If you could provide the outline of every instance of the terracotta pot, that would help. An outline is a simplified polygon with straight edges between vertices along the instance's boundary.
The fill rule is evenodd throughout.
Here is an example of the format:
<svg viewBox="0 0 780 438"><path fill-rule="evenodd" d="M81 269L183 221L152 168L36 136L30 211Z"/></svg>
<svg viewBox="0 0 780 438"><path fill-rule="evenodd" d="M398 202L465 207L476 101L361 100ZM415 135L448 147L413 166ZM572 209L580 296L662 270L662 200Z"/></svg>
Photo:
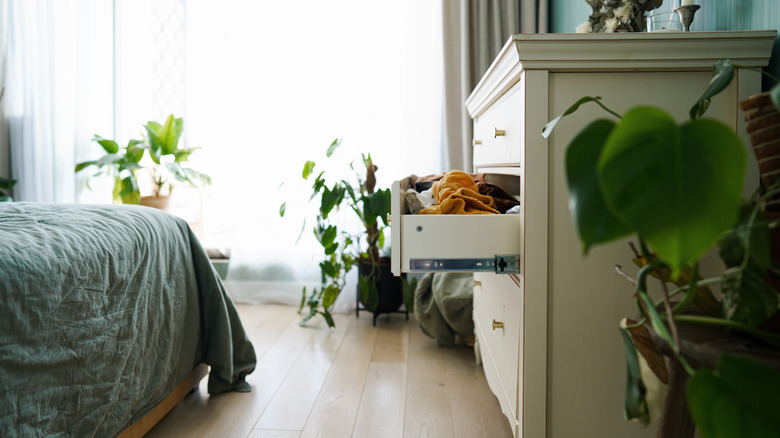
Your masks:
<svg viewBox="0 0 780 438"><path fill-rule="evenodd" d="M770 93L766 92L748 98L740 103L746 122L746 129L757 160L762 185L767 189L778 183L780 176L780 112L772 103ZM771 259L774 265L780 265L780 229L774 229L770 231L771 237ZM768 200L765 213L768 220L772 221L780 218L780 195L775 195ZM780 334L780 311L761 325L762 329ZM780 293L780 277L771 272L763 280Z"/></svg>
<svg viewBox="0 0 780 438"><path fill-rule="evenodd" d="M170 196L142 196L139 203L142 205L155 208L166 211L168 210L170 202Z"/></svg>
<svg viewBox="0 0 780 438"><path fill-rule="evenodd" d="M780 178L780 112L772 103L770 94L767 92L749 97L740 103L746 122L746 129L757 160L762 184L766 187L771 187ZM776 195L767 202L767 211L780 211L780 195Z"/></svg>

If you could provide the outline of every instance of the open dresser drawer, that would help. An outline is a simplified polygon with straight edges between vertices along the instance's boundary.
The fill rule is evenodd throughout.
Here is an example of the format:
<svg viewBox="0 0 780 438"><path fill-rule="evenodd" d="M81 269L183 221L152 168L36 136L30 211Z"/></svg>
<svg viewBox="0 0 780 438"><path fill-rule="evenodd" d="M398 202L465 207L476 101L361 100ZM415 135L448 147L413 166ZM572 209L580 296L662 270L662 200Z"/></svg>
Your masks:
<svg viewBox="0 0 780 438"><path fill-rule="evenodd" d="M524 274L526 260L523 256L523 214L410 214L402 190L402 182L396 181L391 188L392 271L394 275L413 272L474 272L473 309L474 333L476 337L475 350L484 366L485 377L489 387L496 396L513 432L517 430L524 401L519 396L526 387L520 377L521 359L525 353L521 340L526 329ZM484 176L484 182L498 187L520 201L522 171L519 166L510 164L506 166L476 167L476 172Z"/></svg>
<svg viewBox="0 0 780 438"><path fill-rule="evenodd" d="M483 214L469 215L409 214L401 191L400 182L396 181L392 186L391 227L392 243L392 273L399 277L401 273L418 272L479 272L520 273L521 237L522 223L520 214Z"/></svg>

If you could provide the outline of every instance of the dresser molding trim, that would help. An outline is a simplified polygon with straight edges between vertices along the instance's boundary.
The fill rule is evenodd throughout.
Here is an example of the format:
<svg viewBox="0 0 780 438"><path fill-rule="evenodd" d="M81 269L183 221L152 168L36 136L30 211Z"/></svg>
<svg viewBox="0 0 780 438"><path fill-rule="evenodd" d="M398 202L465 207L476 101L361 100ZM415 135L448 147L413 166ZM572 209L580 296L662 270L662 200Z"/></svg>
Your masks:
<svg viewBox="0 0 780 438"><path fill-rule="evenodd" d="M522 71L540 69L552 72L625 71L654 71L658 70L701 71L711 70L713 64L720 59L731 59L734 63L751 67L763 67L767 65L766 54L771 51L777 32L773 30L750 31L617 33L607 34L522 34L512 35L465 103L471 118L477 118L502 95L520 80ZM632 41L630 49L626 50L626 40Z"/></svg>

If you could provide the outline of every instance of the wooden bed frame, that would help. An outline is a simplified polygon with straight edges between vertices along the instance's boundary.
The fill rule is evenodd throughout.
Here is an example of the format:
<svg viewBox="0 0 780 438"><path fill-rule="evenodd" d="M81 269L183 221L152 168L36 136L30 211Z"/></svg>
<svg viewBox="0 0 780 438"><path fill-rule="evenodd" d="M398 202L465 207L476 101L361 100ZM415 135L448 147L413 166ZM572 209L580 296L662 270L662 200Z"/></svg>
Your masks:
<svg viewBox="0 0 780 438"><path fill-rule="evenodd" d="M202 363L197 365L190 375L183 380L172 392L149 413L131 425L118 435L118 438L141 438L150 430L171 410L198 385L201 380L208 374L208 366Z"/></svg>

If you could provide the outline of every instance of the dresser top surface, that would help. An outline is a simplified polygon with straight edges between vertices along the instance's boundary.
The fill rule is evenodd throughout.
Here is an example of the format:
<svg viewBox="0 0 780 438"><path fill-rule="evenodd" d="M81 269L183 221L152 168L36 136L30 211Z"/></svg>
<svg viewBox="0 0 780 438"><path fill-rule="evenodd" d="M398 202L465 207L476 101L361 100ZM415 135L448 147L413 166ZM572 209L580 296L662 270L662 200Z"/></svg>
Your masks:
<svg viewBox="0 0 780 438"><path fill-rule="evenodd" d="M686 61L693 66L700 61L711 62L713 57L718 59L727 58L734 60L743 59L751 63L764 62L768 59L777 31L773 30L751 31L606 33L584 34L516 34L511 36L502 49L496 60L498 62L504 57L515 55L516 60L523 63L524 68L545 68L536 61L556 62L560 69L603 68L600 64L611 61L620 61L627 64L626 69L640 62L639 66L652 67L652 63L660 64L655 68L663 68L664 62L675 61Z"/></svg>
<svg viewBox="0 0 780 438"><path fill-rule="evenodd" d="M631 71L710 71L715 62L721 59L730 59L736 64L748 67L762 67L767 65L777 33L775 30L753 30L747 31L689 32L598 33L594 34L516 34L509 38L466 102L472 116L487 103L519 81L523 72L530 70L543 70L551 72L608 72Z"/></svg>
<svg viewBox="0 0 780 438"><path fill-rule="evenodd" d="M515 34L510 37L509 41L544 41L615 40L623 41L638 40L644 41L673 40L720 39L732 39L777 36L777 30L742 30L740 31L720 31L698 32L665 31L653 32L626 32L604 33L523 33Z"/></svg>

